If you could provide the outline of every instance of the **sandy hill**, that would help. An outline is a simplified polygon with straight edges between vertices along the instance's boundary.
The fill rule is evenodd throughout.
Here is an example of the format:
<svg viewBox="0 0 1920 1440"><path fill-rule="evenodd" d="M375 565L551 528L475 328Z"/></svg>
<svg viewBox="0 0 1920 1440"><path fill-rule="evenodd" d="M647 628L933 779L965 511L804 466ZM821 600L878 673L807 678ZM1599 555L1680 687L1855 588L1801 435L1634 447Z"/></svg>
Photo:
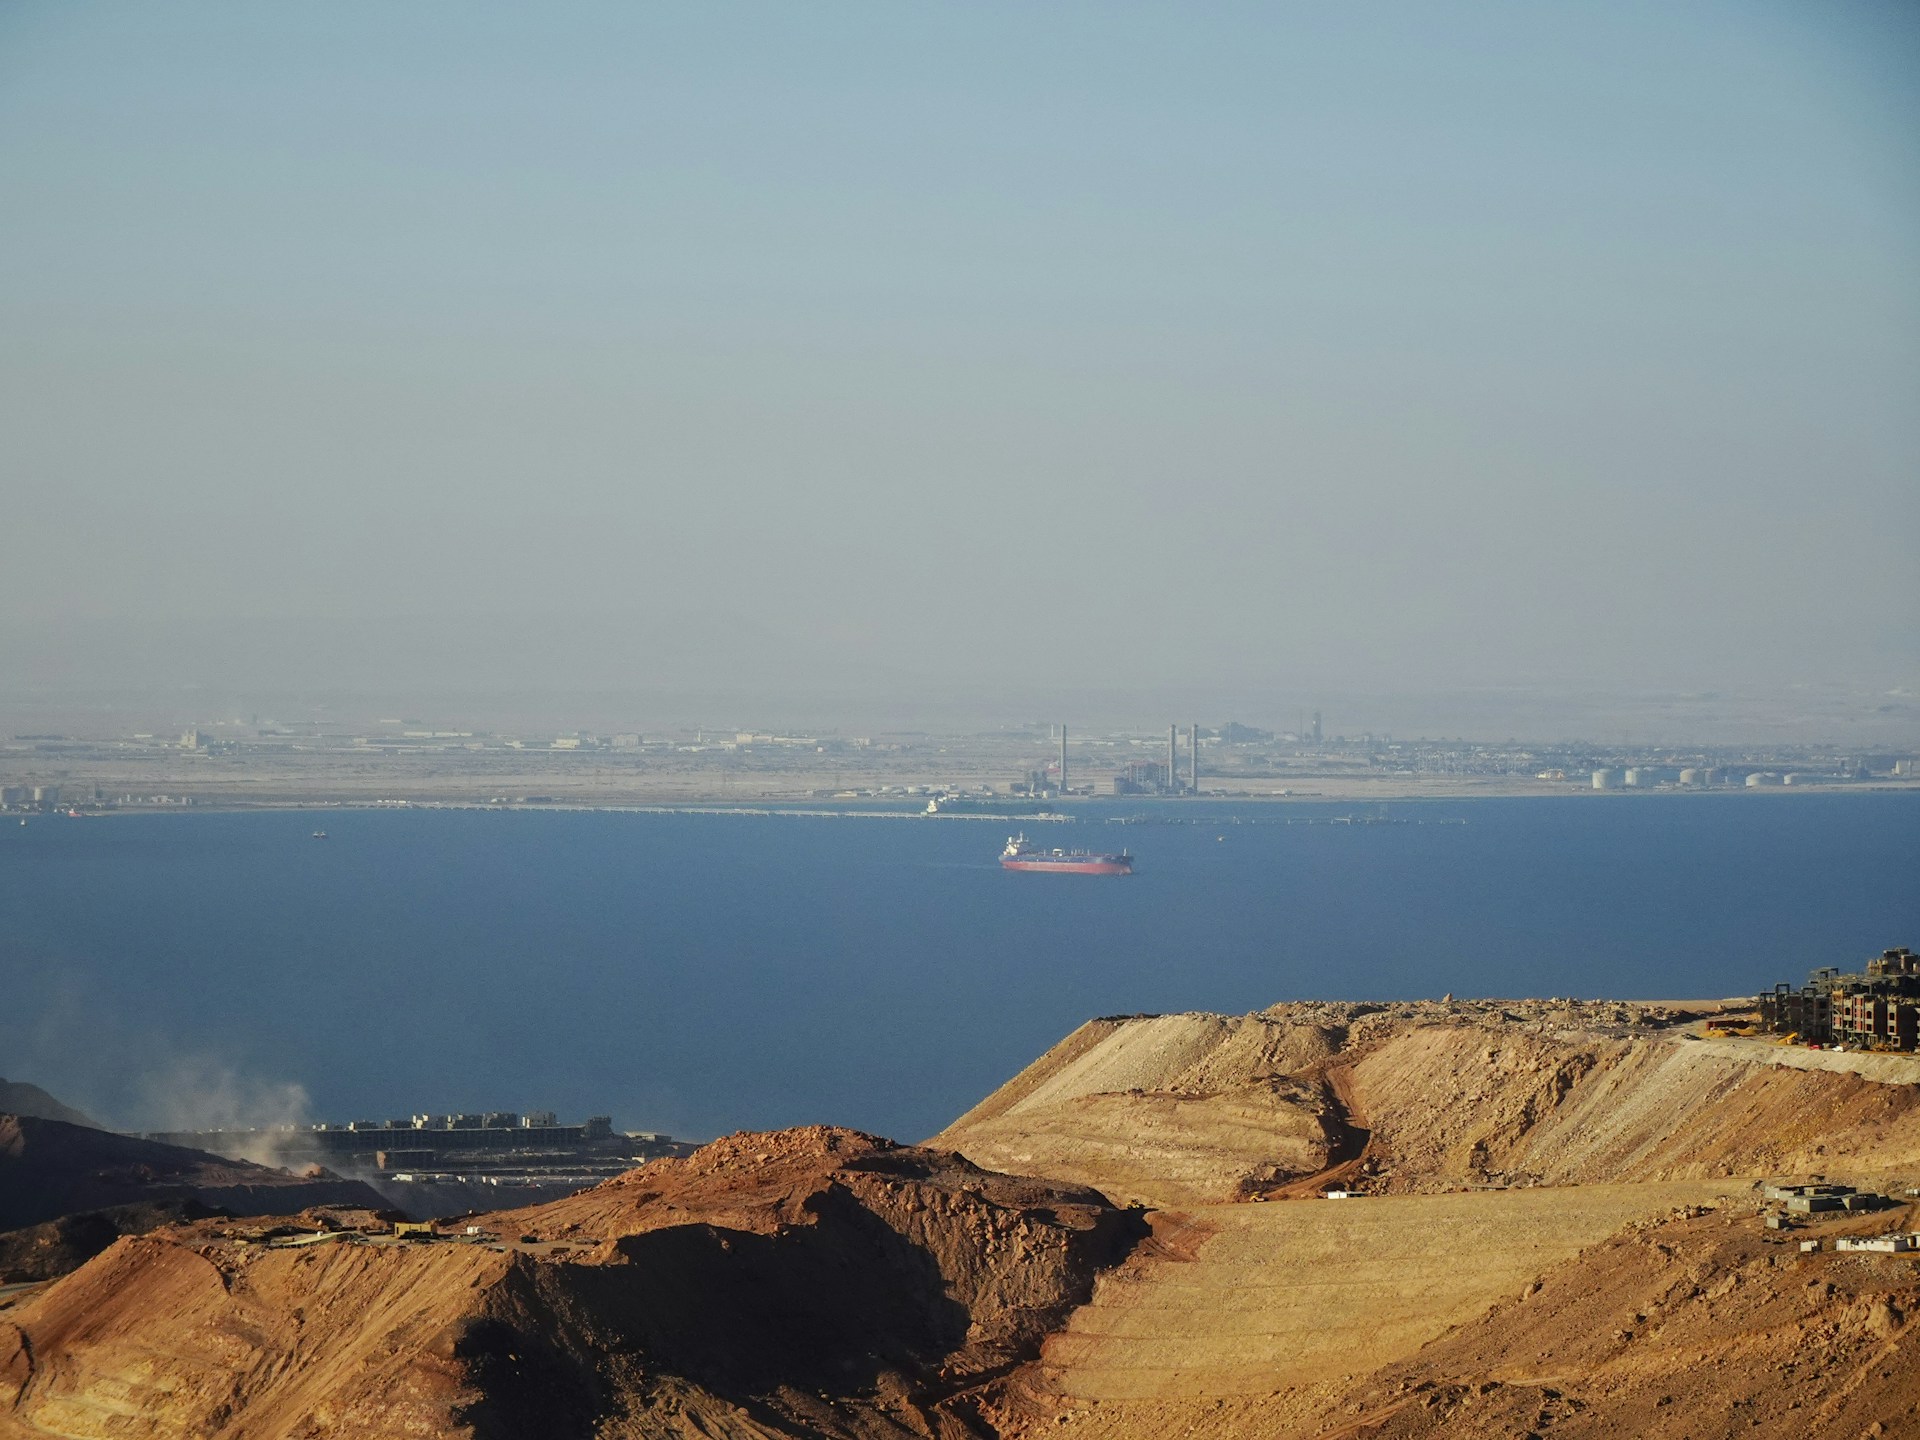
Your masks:
<svg viewBox="0 0 1920 1440"><path fill-rule="evenodd" d="M58 1121L0 1113L0 1232L35 1225L64 1216L139 1203L188 1199L241 1215L284 1213L319 1204L384 1205L368 1186L325 1174L301 1176L247 1162Z"/></svg>
<svg viewBox="0 0 1920 1440"><path fill-rule="evenodd" d="M1207 1014L1123 1017L1088 1022L928 1143L951 1147L987 1167L1081 1180L1119 1198L1175 1207L1298 1193L1302 1180L1324 1185L1329 1170L1374 1192L1440 1191L1468 1185L1575 1184L1749 1176L1869 1161L1874 1165L1920 1165L1920 1088L1848 1072L1806 1071L1773 1062L1798 1052L1695 1040L1683 1013L1667 1007L1588 1002L1513 1001L1379 1005L1297 1003L1238 1018ZM1920 1082L1920 1062L1907 1060L1897 1077Z"/></svg>
<svg viewBox="0 0 1920 1440"><path fill-rule="evenodd" d="M720 1140L685 1160L662 1160L565 1201L490 1218L494 1242L343 1241L285 1248L240 1243L220 1224L191 1226L123 1242L0 1318L0 1435L401 1436L963 1437L977 1434L982 1389L1037 1353L1042 1339L1091 1293L1095 1272L1123 1256L1145 1224L1086 1189L985 1173L958 1158L840 1130L814 1129Z"/></svg>
<svg viewBox="0 0 1920 1440"><path fill-rule="evenodd" d="M1831 1234L1912 1225L1904 1214L1849 1217L1782 1234L1762 1228L1759 1179L1823 1173L1903 1195L1920 1171L1920 1062L1893 1057L1815 1056L1759 1042L1705 1040L1675 1007L1523 1001L1386 1005L1288 1004L1255 1014L1114 1017L1084 1025L935 1138L982 1164L1074 1178L1158 1206L1153 1236L1002 1390L1001 1433L1132 1440L1189 1432L1235 1440L1289 1436L1659 1436L1857 1434L1920 1434L1920 1389L1900 1367L1915 1347L1905 1325L1920 1295L1913 1259L1833 1254ZM1336 1183L1365 1192L1353 1200L1310 1199ZM1803 1256L1796 1239L1824 1234L1823 1251Z"/></svg>
<svg viewBox="0 0 1920 1440"><path fill-rule="evenodd" d="M1497 1437L1920 1436L1920 1259L1837 1251L1833 1239L1920 1226L1920 1063L1700 1037L1684 1008L1554 1001L1386 1005L1288 1004L1252 1015L1118 1016L1085 1024L922 1148L827 1128L734 1137L554 1203L485 1218L486 1235L429 1243L319 1235L248 1244L234 1225L204 1221L121 1241L58 1283L0 1301L0 1436L578 1437L582 1440L1080 1436L1090 1440ZM1762 1180L1818 1174L1893 1196L1888 1208L1766 1228Z"/></svg>

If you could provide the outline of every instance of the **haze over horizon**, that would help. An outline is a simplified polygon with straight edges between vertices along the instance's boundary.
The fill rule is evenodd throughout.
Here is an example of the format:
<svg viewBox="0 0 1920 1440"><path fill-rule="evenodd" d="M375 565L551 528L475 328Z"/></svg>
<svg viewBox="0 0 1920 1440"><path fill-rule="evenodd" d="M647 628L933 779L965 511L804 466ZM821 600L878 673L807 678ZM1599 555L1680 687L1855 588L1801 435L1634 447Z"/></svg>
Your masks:
<svg viewBox="0 0 1920 1440"><path fill-rule="evenodd" d="M639 696L659 716L842 718L1128 712L1191 697L1270 722L1325 696L1379 696L1375 729L1474 713L1459 696L1511 696L1564 731L1615 726L1660 696L1736 698L1897 738L1920 736L1920 406L1920 14L1894 3L1534 6L1491 1L1349 10L1308 7L512 7L10 5L0 22L0 479L0 718L109 704L122 714L332 694L539 709L542 697Z"/></svg>

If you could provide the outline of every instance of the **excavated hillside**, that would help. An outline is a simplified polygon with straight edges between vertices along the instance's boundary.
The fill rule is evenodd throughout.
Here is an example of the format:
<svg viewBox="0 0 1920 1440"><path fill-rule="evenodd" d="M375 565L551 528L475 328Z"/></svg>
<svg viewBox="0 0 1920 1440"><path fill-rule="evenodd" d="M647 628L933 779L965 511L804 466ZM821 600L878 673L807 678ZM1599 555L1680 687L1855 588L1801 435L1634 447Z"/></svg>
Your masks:
<svg viewBox="0 0 1920 1440"><path fill-rule="evenodd" d="M1346 1026L1334 1014L1292 1018L1272 1013L1240 1017L1200 1014L1115 1017L1088 1021L928 1143L955 1148L990 1169L1072 1177L1123 1200L1175 1205L1238 1199L1290 1178L1322 1172L1352 1141L1350 1122L1326 1071L1346 1040Z"/></svg>
<svg viewBox="0 0 1920 1440"><path fill-rule="evenodd" d="M0 1437L633 1437L1082 1440L1500 1437L1920 1436L1920 1255L1836 1251L1834 1240L1920 1226L1920 1059L1790 1050L1755 1040L1705 1039L1688 1007L1555 1001L1395 1004L1287 1004L1249 1016L1124 1016L1089 1022L920 1149L828 1128L734 1137L554 1203L480 1218L480 1234L433 1241L325 1233L314 1216L295 1235L204 1220L127 1240L26 1299L0 1294ZM1761 1180L1817 1174L1894 1196L1891 1206L1767 1227Z"/></svg>
<svg viewBox="0 0 1920 1440"><path fill-rule="evenodd" d="M0 1436L620 1437L956 1437L978 1435L983 1390L1029 1358L1146 1228L1142 1219L1083 1188L985 1173L954 1155L899 1146L854 1132L817 1128L724 1139L683 1160L661 1160L564 1201L486 1218L486 1235L435 1241L316 1235L248 1244L232 1226L204 1222L122 1242L0 1318Z"/></svg>
<svg viewBox="0 0 1920 1440"><path fill-rule="evenodd" d="M1628 1436L1739 1434L1763 1440L1920 1435L1920 1327L1910 1322L1920 1304L1920 1272L1909 1255L1799 1251L1795 1236L1766 1232L1748 1214L1685 1210L1628 1228L1559 1267L1407 1361L1387 1368L1318 1419L1330 1432L1397 1440L1485 1440L1534 1433L1575 1440ZM1912 1213L1822 1225L1824 1236L1914 1228Z"/></svg>
<svg viewBox="0 0 1920 1440"><path fill-rule="evenodd" d="M1920 1222L1904 1209L1780 1231L1763 1228L1760 1177L1803 1178L1814 1172L1903 1195L1920 1180L1920 1061L1793 1051L1759 1041L1704 1040L1685 1007L1539 1001L1450 1003L1393 1005L1287 1004L1250 1016L1119 1017L1086 1024L935 1139L984 1164L1078 1178L1157 1206L1152 1236L996 1395L1000 1434L1130 1440L1189 1433L1232 1440L1317 1436L1543 1436L1920 1435L1908 1318L1920 1300L1920 1262L1905 1254L1834 1254L1835 1234L1878 1234ZM1261 1106L1274 1114L1267 1135L1240 1117ZM1822 1248L1803 1255L1796 1240L1811 1233ZM1359 1198L1317 1199L1336 1184Z"/></svg>
<svg viewBox="0 0 1920 1440"><path fill-rule="evenodd" d="M1200 1282L1226 1326L1182 1328L1177 1312L1150 1315L1157 1339L1136 1371L1111 1378L1083 1362L1029 1367L1003 1389L997 1432L1007 1440L1158 1440L1174 1434L1225 1440L1691 1440L1912 1437L1920 1434L1920 1268L1911 1255L1834 1252L1834 1237L1913 1227L1910 1213L1816 1223L1821 1251L1801 1253L1798 1233L1766 1231L1750 1202L1714 1206L1690 1205L1615 1222L1604 1236L1521 1280L1512 1265L1492 1277L1499 1288L1419 1336L1386 1336L1344 1319L1342 1296L1326 1294L1327 1269L1292 1250L1291 1302L1259 1318L1283 1326L1284 1344L1262 1354L1234 1333L1247 1288L1222 1274ZM1432 1259L1459 1237L1443 1219L1434 1237L1417 1211L1372 1237L1383 1249L1361 1304L1391 1327L1403 1326L1410 1307L1394 1304L1403 1285L1435 1304ZM1166 1290L1169 1255L1149 1251L1115 1277L1116 1285ZM1191 1253L1170 1258L1177 1276L1204 1259ZM1423 1209L1463 1198L1422 1196L1403 1201ZM1589 1189L1669 1189L1656 1187L1581 1187L1569 1197L1578 1211ZM1469 1247L1467 1266L1489 1258L1486 1247ZM1332 1211L1341 1207L1289 1205L1271 1209ZM1208 1361L1191 1367L1198 1337Z"/></svg>
<svg viewBox="0 0 1920 1440"><path fill-rule="evenodd" d="M1768 1046L1745 1052L1683 1038L1684 1013L1668 1007L1589 1002L1523 1001L1372 1005L1295 1002L1243 1017L1194 1014L1109 1018L1084 1025L928 1143L955 1148L984 1167L1084 1181L1117 1198L1175 1207L1285 1195L1338 1178L1377 1192L1439 1191L1473 1186L1697 1179L1821 1169L1869 1159L1877 1166L1920 1164L1920 1089L1842 1072L1799 1070L1769 1063Z"/></svg>

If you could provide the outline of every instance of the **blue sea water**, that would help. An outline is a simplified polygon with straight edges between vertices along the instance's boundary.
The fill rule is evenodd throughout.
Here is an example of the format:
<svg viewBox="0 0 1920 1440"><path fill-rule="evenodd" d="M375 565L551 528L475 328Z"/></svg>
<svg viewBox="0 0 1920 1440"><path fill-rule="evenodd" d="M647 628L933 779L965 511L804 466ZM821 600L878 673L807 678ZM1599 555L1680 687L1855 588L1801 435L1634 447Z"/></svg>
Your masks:
<svg viewBox="0 0 1920 1440"><path fill-rule="evenodd" d="M1284 999L1550 995L1684 997L1749 993L1822 964L1850 965L1890 944L1920 945L1920 795L1711 795L1405 802L1383 813L1418 823L1365 826L1290 823L1354 813L1343 804L1166 805L1148 814L1189 823L1103 824L1140 807L1088 808L1073 826L1029 826L1047 842L1134 850L1138 872L1126 880L1010 874L996 867L1006 825L983 821L645 813L422 810L325 813L319 842L313 813L131 815L0 824L0 1075L33 1081L111 1122L140 1126L177 1118L184 1087L218 1114L303 1086L314 1118L382 1118L419 1111L547 1108L691 1136L829 1120L913 1140L931 1133L1088 1016L1141 1011L1254 1009Z"/></svg>

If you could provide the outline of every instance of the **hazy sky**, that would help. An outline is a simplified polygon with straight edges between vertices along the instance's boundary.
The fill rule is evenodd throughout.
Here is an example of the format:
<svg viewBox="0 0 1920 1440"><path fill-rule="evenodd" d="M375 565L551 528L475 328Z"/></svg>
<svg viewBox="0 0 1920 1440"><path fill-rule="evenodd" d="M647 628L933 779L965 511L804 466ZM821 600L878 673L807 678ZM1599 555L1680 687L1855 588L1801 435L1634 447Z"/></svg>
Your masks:
<svg viewBox="0 0 1920 1440"><path fill-rule="evenodd" d="M147 683L163 677L593 688L735 674L778 689L806 672L958 686L1177 687L1241 675L1311 686L1920 684L1920 7L1896 3L914 4L10 4L0 30L0 685Z"/></svg>

